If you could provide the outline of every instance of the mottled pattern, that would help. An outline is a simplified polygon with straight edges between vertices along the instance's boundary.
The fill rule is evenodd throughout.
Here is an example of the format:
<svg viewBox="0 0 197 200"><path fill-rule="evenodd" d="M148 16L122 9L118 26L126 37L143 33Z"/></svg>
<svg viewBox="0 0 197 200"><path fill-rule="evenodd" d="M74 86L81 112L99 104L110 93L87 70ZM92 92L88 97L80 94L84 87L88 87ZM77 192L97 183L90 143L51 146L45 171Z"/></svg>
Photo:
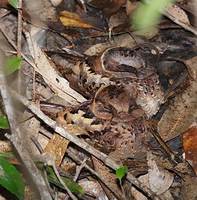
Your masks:
<svg viewBox="0 0 197 200"><path fill-rule="evenodd" d="M164 100L164 96L159 80L159 78L154 67L147 64L150 61L147 59L151 58L151 54L146 57L140 52L128 48L124 48L118 47L120 48L113 48L108 50L102 55L101 59L103 59L101 63L104 70L104 76L105 72L115 80L115 82L119 82L129 89L130 89L130 93L137 92L136 103L142 107L146 114L149 118L156 114Z"/></svg>

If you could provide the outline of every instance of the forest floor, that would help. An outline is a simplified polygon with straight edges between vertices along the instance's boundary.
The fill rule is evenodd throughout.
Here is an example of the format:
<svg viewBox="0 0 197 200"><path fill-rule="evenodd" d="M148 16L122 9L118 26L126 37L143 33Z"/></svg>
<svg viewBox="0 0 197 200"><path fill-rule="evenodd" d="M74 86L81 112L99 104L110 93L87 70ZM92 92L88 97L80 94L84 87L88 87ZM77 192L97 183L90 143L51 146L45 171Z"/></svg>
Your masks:
<svg viewBox="0 0 197 200"><path fill-rule="evenodd" d="M48 200L52 199L61 200L71 199L98 200L143 200L150 199L173 200L197 200L197 123L197 47L196 42L197 30L195 22L196 13L194 1L186 0L177 1L162 12L160 22L153 27L143 31L135 30L133 17L141 5L140 1L120 0L62 0L41 0L35 1L0 1L0 63L7 74L0 77L1 103L1 116L6 115L9 122L9 129L3 128L0 121L1 134L0 143L0 164L1 168L1 156L6 157L10 152L14 152L14 156L6 158L22 175L25 186L20 186L19 182L10 181L17 174L9 175L6 184L4 178L0 179L0 185L8 190L2 190L2 199ZM142 21L147 17L143 14ZM13 5L17 2L18 6Z"/></svg>

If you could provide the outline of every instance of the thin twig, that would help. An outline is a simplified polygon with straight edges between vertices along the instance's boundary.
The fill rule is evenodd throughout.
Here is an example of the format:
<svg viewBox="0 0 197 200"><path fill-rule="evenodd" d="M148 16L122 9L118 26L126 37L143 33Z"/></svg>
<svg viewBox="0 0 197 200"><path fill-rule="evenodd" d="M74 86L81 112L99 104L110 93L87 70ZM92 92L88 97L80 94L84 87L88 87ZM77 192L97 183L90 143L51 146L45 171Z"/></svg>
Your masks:
<svg viewBox="0 0 197 200"><path fill-rule="evenodd" d="M100 160L106 165L111 168L115 170L120 166L114 161L114 160L110 158L105 154L99 151L87 143L83 140L74 135L70 134L67 130L59 125L53 120L46 115L40 110L35 103L29 101L24 97L18 94L14 91L12 91L12 95L30 110L38 117L60 135L73 143ZM150 198L155 199L162 199L159 197L146 186L138 180L135 176L128 172L127 176L127 180L146 193Z"/></svg>
<svg viewBox="0 0 197 200"><path fill-rule="evenodd" d="M76 173L73 179L75 182L76 182L82 170L86 164L87 159L85 159L81 162L80 166L77 166L76 171Z"/></svg>
<svg viewBox="0 0 197 200"><path fill-rule="evenodd" d="M73 200L77 200L77 198L70 190L66 185L59 174L59 173L56 167L54 160L53 159L53 163L51 163L51 165L59 181L67 192L71 199Z"/></svg>
<svg viewBox="0 0 197 200"><path fill-rule="evenodd" d="M19 56L20 58L21 54L21 49L22 33L22 0L18 0L18 18L17 33L17 56Z"/></svg>
<svg viewBox="0 0 197 200"><path fill-rule="evenodd" d="M17 30L17 56L20 57L21 57L21 50L22 34L22 0L18 0L18 15ZM17 85L17 89L20 94L21 91L22 82L21 78L22 72L21 74L21 69L19 69L18 74Z"/></svg>

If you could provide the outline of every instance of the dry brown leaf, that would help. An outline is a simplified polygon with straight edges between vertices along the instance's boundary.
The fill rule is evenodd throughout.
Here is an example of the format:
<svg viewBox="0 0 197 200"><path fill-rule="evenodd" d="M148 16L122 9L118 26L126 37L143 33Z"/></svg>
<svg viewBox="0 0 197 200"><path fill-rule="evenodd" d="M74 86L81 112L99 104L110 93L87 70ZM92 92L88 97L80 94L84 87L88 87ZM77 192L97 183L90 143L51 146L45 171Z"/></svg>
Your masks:
<svg viewBox="0 0 197 200"><path fill-rule="evenodd" d="M45 82L49 85L50 89L54 91L56 95L64 99L68 102L72 104L78 104L78 102L82 102L86 100L83 96L78 93L69 86L69 82L64 78L60 76L56 70L54 65L49 59L47 56L41 49L38 45L36 40L36 36L42 30L39 28L31 26L31 33L26 32L27 42L32 58L33 57L36 64L35 67L33 64L34 69L42 76Z"/></svg>
<svg viewBox="0 0 197 200"><path fill-rule="evenodd" d="M66 139L58 134L54 133L52 137L49 141L44 150L45 153L50 153L53 157L57 166L59 166L60 165L65 154L69 143L70 141ZM76 135L81 135L86 133L86 131L82 128L80 126L71 124L67 124L67 123L64 118L64 112L60 112L58 118L57 117L57 122L61 124L65 129L69 131L69 133Z"/></svg>
<svg viewBox="0 0 197 200"><path fill-rule="evenodd" d="M91 0L90 3L92 5L95 7L100 8L98 9L103 9L104 13L108 16L109 16L114 13L118 11L120 8L126 4L126 0L101 0L103 1L99 0Z"/></svg>
<svg viewBox="0 0 197 200"><path fill-rule="evenodd" d="M24 0L23 8L30 17L32 23L39 24L42 22L55 21L57 20L56 10L52 4L49 0L36 1L36 4L34 1Z"/></svg>
<svg viewBox="0 0 197 200"><path fill-rule="evenodd" d="M155 159L152 153L148 153L147 156L149 170L148 171L148 178L150 187L152 191L159 195L162 194L169 189L169 188L172 184L174 179L174 177L171 173L166 170L159 167L154 159Z"/></svg>
<svg viewBox="0 0 197 200"><path fill-rule="evenodd" d="M57 6L63 1L61 0L50 0L53 5L53 6Z"/></svg>
<svg viewBox="0 0 197 200"><path fill-rule="evenodd" d="M70 142L61 136L55 133L54 133L52 137L49 141L44 150L44 153L50 153L50 155L52 155L54 159L57 166L59 166L61 163L65 153L66 153L67 147L69 143Z"/></svg>
<svg viewBox="0 0 197 200"><path fill-rule="evenodd" d="M148 174L143 175L138 178L141 182L148 186L153 192L162 197L162 199L167 200L173 200L173 198L171 194L168 190L172 184L174 179L173 175L166 170L159 167L154 159L156 159L156 157L150 152L148 152L147 156L149 171L148 169ZM147 198L141 193L134 188L132 187L131 191L136 200L147 200Z"/></svg>
<svg viewBox="0 0 197 200"><path fill-rule="evenodd" d="M69 112L66 113L66 119L67 123L73 124L81 128L82 129L84 129L84 133L86 133L88 131L92 132L97 131L101 131L102 129L102 125L100 124L94 124L92 123L96 120L93 118L87 118L83 116L86 113L80 110L77 112L79 113L73 114Z"/></svg>
<svg viewBox="0 0 197 200"><path fill-rule="evenodd" d="M101 186L97 181L85 179L80 180L78 181L79 185L81 185L84 189L86 194L88 194L95 197L96 199L103 200L108 200L108 199Z"/></svg>
<svg viewBox="0 0 197 200"><path fill-rule="evenodd" d="M185 155L186 160L190 163L194 170L197 176L197 125L196 123L190 127L184 134L183 132L183 144Z"/></svg>
<svg viewBox="0 0 197 200"><path fill-rule="evenodd" d="M197 198L197 177L185 176L184 178L183 185L181 189L181 198L184 200L196 200Z"/></svg>
<svg viewBox="0 0 197 200"><path fill-rule="evenodd" d="M174 4L170 5L167 9L166 12L172 16L176 19L180 21L185 24L190 25L190 22L188 17L185 11L176 5Z"/></svg>
<svg viewBox="0 0 197 200"><path fill-rule="evenodd" d="M196 121L197 117L197 67L196 62L197 64L197 57L194 57L190 59L186 61L185 61L189 68L190 74L192 76L192 80L190 80L190 85L183 93L178 95L174 98L173 103L169 107L164 113L161 119L158 124L158 133L159 131L161 137L166 141L171 139L175 137L188 129L188 128L192 123Z"/></svg>
<svg viewBox="0 0 197 200"><path fill-rule="evenodd" d="M135 9L136 9L139 2L133 2L132 0L132 2L129 0L127 0L126 7L126 11L128 16L132 14Z"/></svg>
<svg viewBox="0 0 197 200"><path fill-rule="evenodd" d="M60 20L63 25L69 27L85 28L95 28L90 24L89 24L81 19L80 16L74 13L67 11L62 11L60 14Z"/></svg>
<svg viewBox="0 0 197 200"><path fill-rule="evenodd" d="M110 33L111 35L111 31L115 28L120 27L118 28L123 27L125 28L126 25L128 25L128 16L126 14L125 10L118 10L120 11L116 13L111 16L108 23Z"/></svg>

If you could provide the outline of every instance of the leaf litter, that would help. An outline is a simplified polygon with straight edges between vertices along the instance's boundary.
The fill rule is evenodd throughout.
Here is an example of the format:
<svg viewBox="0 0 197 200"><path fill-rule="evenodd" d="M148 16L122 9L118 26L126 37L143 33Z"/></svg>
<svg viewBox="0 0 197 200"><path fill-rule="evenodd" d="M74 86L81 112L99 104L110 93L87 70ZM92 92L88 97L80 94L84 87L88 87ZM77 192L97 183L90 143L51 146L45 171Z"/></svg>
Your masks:
<svg viewBox="0 0 197 200"><path fill-rule="evenodd" d="M149 197L170 200L183 198L184 199L195 199L196 165L196 151L195 147L196 139L196 62L195 29L184 8L184 0L169 7L163 12L165 16L173 16L172 22L163 16L161 23L154 27L157 31L151 34L144 32L142 37L136 33L131 25L131 18L138 6L138 1L101 1L96 0L84 1L53 1L41 0L38 5L43 5L43 9L34 6L30 10L32 3L24 2L24 32L22 56L24 62L19 70L21 72L24 83L22 95L26 97L35 104L38 108L70 134L76 136L99 151L99 155L105 153L108 158L113 160L120 166L124 166L129 171L121 176L121 181L118 182L116 172L110 169L96 157L86 153L87 149L83 146L77 146L51 129L37 117L37 113L31 114L27 108L23 108L20 119L15 119L26 132L28 140L27 146L30 150L33 160L40 159L46 166L48 161L41 156L48 155L55 163L54 175L48 174L48 180L55 192L52 196L58 195L58 199L65 198L75 198L68 191L74 192L78 199L149 199L144 187L140 188L132 187L127 178L131 174L143 184L148 187L157 197ZM1 18L1 32L7 34L9 48L14 48L12 42L16 42L15 32L16 32L17 21L12 11ZM153 132L157 131L162 140L155 140ZM10 9L7 3L3 2L0 9ZM11 56L16 49L6 52L6 56ZM170 29L174 22L178 24L177 28ZM14 84L10 84L11 89L15 89ZM61 180L65 181L65 186L61 185ZM165 23L165 29L162 29L162 23ZM72 189L68 184L72 182ZM8 81L13 74L7 77ZM163 143L167 146L163 149Z"/></svg>

